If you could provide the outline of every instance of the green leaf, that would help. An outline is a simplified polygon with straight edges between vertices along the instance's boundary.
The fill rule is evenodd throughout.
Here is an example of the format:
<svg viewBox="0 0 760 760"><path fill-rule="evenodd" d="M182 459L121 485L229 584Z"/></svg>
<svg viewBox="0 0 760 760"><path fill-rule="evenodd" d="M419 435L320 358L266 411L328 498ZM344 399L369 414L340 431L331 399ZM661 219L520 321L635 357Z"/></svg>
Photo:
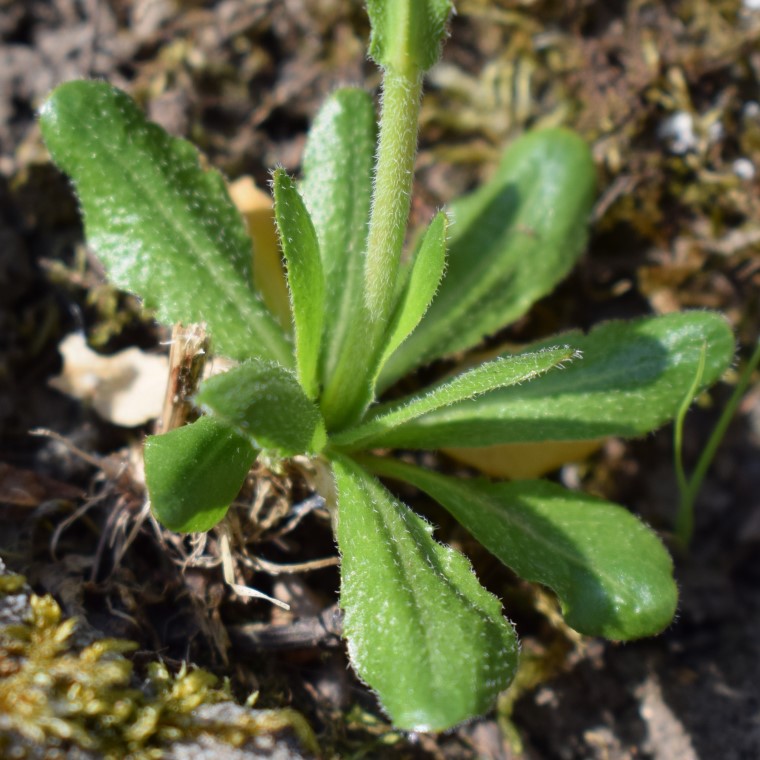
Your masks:
<svg viewBox="0 0 760 760"><path fill-rule="evenodd" d="M412 396L378 406L370 414L368 419L360 425L331 437L331 442L337 446L349 446L353 448L367 447L387 432L400 428L403 435L403 426L424 415L468 399L472 399L499 388L508 387L531 379L580 355L572 348L565 346L542 349L537 352L502 357L485 363Z"/></svg>
<svg viewBox="0 0 760 760"><path fill-rule="evenodd" d="M424 72L435 64L440 55L440 47L446 31L446 23L453 8L451 0L367 0L367 8L372 28L369 54L379 65L399 71L419 70Z"/></svg>
<svg viewBox="0 0 760 760"><path fill-rule="evenodd" d="M224 517L230 504L239 493L258 451L251 446L248 440L219 421L209 417L202 417L191 424L146 439L144 451L146 482L153 512L158 521L168 529L180 532L207 532Z"/></svg>
<svg viewBox="0 0 760 760"><path fill-rule="evenodd" d="M448 229L448 220L444 212L438 212L426 230L411 266L405 286L398 301L390 325L378 371L390 356L413 331L419 323L432 302L443 276L446 262L446 237Z"/></svg>
<svg viewBox="0 0 760 760"><path fill-rule="evenodd" d="M548 373L523 385L500 389L427 414L365 442L366 447L402 447L415 448L478 447L511 442L589 440L609 436L635 437L651 431L673 418L696 373L703 345L708 345L702 388L713 384L730 365L734 352L734 338L723 316L708 312L686 312L660 317L602 324L585 336L579 333L566 333L526 349L536 351L560 341L581 352L583 357L561 372Z"/></svg>
<svg viewBox="0 0 760 760"><path fill-rule="evenodd" d="M392 460L373 459L364 462L374 473L403 480L421 489L442 505L492 553L521 577L548 586L558 595L567 624L581 633L618 640L628 640L656 634L670 623L675 613L678 593L672 576L673 564L668 552L654 533L624 508L582 493L573 492L546 481L524 481L512 483L493 483L483 480L464 480L440 475Z"/></svg>
<svg viewBox="0 0 760 760"><path fill-rule="evenodd" d="M395 726L407 730L442 731L488 710L499 692L511 682L517 662L517 641L512 627L502 616L500 602L479 584L466 558L432 539L432 526L395 499L375 480L349 459L337 458L333 464L338 494L337 538L342 556L341 605L345 613L344 624L351 660L360 677L374 689Z"/></svg>
<svg viewBox="0 0 760 760"><path fill-rule="evenodd" d="M317 235L305 205L298 192L292 179L282 169L275 171L273 185L275 204L275 215L280 237L281 245L287 265L287 277L295 329L295 345L297 369L300 382L309 398L315 399L319 391L318 365L325 307L324 281Z"/></svg>
<svg viewBox="0 0 760 760"><path fill-rule="evenodd" d="M585 246L588 221L595 194L595 169L588 146L577 135L562 129L547 129L526 134L509 147L495 176L484 187L452 204L450 215L452 219L447 272L435 300L417 329L390 359L381 377L381 388L386 388L413 368L439 357L477 345L486 336L496 332L525 313L536 300L550 292L572 267Z"/></svg>
<svg viewBox="0 0 760 760"><path fill-rule="evenodd" d="M214 376L204 382L195 400L197 404L243 435L257 448L269 450L282 457L319 452L326 442L324 423L317 407L305 394L293 372L273 363L252 359L222 374Z"/></svg>
<svg viewBox="0 0 760 760"><path fill-rule="evenodd" d="M342 352L345 344L360 348L365 343L358 334L356 327L367 323L363 294L363 258L366 245L377 129L375 109L370 94L358 89L344 89L336 92L325 102L309 132L303 163L304 180L301 186L301 192L317 233L325 282L325 300L330 306L325 315L325 327L322 350L321 377L323 386L337 376L356 381L356 368L348 358L353 351ZM336 395L346 398L342 388Z"/></svg>
<svg viewBox="0 0 760 760"><path fill-rule="evenodd" d="M40 120L43 136L55 163L72 178L81 203L88 242L105 263L113 283L142 297L149 308L156 309L160 322L206 322L217 353L238 359L256 356L292 365L292 352L282 332L251 287L251 243L240 216L230 200L220 173L200 168L197 150L188 142L171 137L158 126L149 122L128 95L99 81L73 81L59 86L42 106Z"/></svg>

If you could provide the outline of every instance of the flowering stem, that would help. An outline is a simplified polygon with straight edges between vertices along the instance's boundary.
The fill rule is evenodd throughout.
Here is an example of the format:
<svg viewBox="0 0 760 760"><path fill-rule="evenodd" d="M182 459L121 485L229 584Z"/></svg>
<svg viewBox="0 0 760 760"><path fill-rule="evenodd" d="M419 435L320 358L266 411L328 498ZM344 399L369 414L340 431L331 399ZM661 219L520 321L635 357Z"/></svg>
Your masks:
<svg viewBox="0 0 760 760"><path fill-rule="evenodd" d="M381 327L386 323L393 308L397 274L409 216L422 82L422 70L411 65L405 72L386 68L384 74L382 108L373 201L369 224L368 243L365 265L365 298L371 321Z"/></svg>

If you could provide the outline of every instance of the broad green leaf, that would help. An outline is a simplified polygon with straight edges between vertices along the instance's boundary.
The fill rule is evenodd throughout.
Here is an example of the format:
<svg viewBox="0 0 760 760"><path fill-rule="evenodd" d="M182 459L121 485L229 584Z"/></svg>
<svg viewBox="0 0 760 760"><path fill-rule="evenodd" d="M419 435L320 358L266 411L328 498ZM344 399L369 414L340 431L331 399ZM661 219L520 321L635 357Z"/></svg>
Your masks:
<svg viewBox="0 0 760 760"><path fill-rule="evenodd" d="M308 212L291 178L282 169L274 172L273 188L275 203L275 213L282 249L287 265L287 274L295 331L296 362L299 379L308 397L315 400L319 390L318 366L325 305L324 283L317 235Z"/></svg>
<svg viewBox="0 0 760 760"><path fill-rule="evenodd" d="M201 168L197 151L189 142L171 137L147 119L126 94L101 81L72 81L59 86L44 104L39 115L43 136L55 163L71 177L82 205L87 240L104 263L115 285L140 295L162 322L206 322L217 353L238 359L256 356L292 365L292 352L281 330L251 287L251 243L239 214L230 200L221 174Z"/></svg>
<svg viewBox="0 0 760 760"><path fill-rule="evenodd" d="M577 135L562 129L550 129L528 133L511 145L494 177L482 188L452 204L450 215L452 219L447 271L436 298L418 328L390 359L381 376L381 387L386 388L413 368L439 357L477 345L484 337L496 332L525 313L536 300L549 292L566 276L585 246L588 220L594 198L595 170L589 149Z"/></svg>
<svg viewBox="0 0 760 760"><path fill-rule="evenodd" d="M230 504L238 494L257 454L247 439L219 421L209 417L202 417L191 424L146 439L144 451L145 465L145 476L153 513L161 524L171 530L182 532L207 532L224 517Z"/></svg>
<svg viewBox="0 0 760 760"><path fill-rule="evenodd" d="M439 212L434 218L425 232L415 256L391 321L378 371L396 349L414 330L431 304L443 276L446 262L446 237L448 229L448 221L444 212Z"/></svg>
<svg viewBox="0 0 760 760"><path fill-rule="evenodd" d="M222 374L216 375L204 382L195 400L197 404L243 435L257 448L270 450L283 457L319 452L326 442L324 423L316 406L305 394L293 372L273 363L252 359Z"/></svg>
<svg viewBox="0 0 760 760"><path fill-rule="evenodd" d="M372 175L375 158L377 130L375 109L370 94L358 89L342 89L332 95L323 106L309 132L303 163L304 180L301 186L302 195L317 232L325 282L325 302L330 305L325 314L325 327L322 345L321 378L324 389L323 407L329 419L331 408L342 411L351 405L353 396L358 393L361 398L352 402L360 411L370 398L370 377L360 378L356 357L364 356L368 342L366 331L369 320L363 298L363 270L372 188Z"/></svg>
<svg viewBox="0 0 760 760"><path fill-rule="evenodd" d="M369 54L379 65L399 71L419 70L425 72L439 59L441 43L445 35L446 23L453 8L451 0L367 0L367 8L372 27Z"/></svg>
<svg viewBox="0 0 760 760"><path fill-rule="evenodd" d="M337 538L342 557L341 597L349 654L355 670L377 693L383 707L397 727L408 730L441 731L485 712L513 677L517 660L517 641L511 624L502 616L500 601L480 586L466 557L434 541L430 525L390 495L377 481L349 459L337 458L333 464L338 495Z"/></svg>
<svg viewBox="0 0 760 760"><path fill-rule="evenodd" d="M522 578L549 586L559 597L565 619L570 626L581 633L618 640L627 640L657 634L670 623L676 610L678 593L673 577L673 563L666 549L654 533L628 511L618 505L544 481L524 481L513 483L492 483L485 480L465 480L444 476L392 460L373 459L365 462L375 473L403 480L421 489L442 505L488 549Z"/></svg>
<svg viewBox="0 0 760 760"><path fill-rule="evenodd" d="M370 414L367 420L356 427L332 436L331 440L335 445L356 448L365 447L385 434L437 409L442 409L468 399L473 399L496 389L515 385L532 379L581 355L572 348L566 346L541 349L537 352L502 357L485 363L412 396L378 406Z"/></svg>
<svg viewBox="0 0 760 760"><path fill-rule="evenodd" d="M656 428L673 418L696 373L703 345L708 347L702 388L713 384L730 365L734 352L734 339L726 320L716 313L696 311L624 322L612 322L599 325L589 334L567 333L526 349L536 351L560 341L581 352L582 357L560 372L548 373L523 385L504 388L427 414L365 442L366 448L384 446L420 448L477 447L511 442L561 440L591 440L606 436L639 436Z"/></svg>

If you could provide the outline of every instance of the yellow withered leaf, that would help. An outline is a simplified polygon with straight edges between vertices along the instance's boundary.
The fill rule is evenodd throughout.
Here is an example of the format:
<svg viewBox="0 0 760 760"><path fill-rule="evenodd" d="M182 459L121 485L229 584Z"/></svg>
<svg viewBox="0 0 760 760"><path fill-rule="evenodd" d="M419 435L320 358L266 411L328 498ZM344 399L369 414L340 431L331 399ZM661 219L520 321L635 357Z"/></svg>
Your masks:
<svg viewBox="0 0 760 760"><path fill-rule="evenodd" d="M256 186L251 177L245 175L229 185L230 197L245 219L253 242L253 274L255 286L261 294L266 305L283 327L290 330L291 322L289 299L281 253L274 220L273 203L271 195Z"/></svg>

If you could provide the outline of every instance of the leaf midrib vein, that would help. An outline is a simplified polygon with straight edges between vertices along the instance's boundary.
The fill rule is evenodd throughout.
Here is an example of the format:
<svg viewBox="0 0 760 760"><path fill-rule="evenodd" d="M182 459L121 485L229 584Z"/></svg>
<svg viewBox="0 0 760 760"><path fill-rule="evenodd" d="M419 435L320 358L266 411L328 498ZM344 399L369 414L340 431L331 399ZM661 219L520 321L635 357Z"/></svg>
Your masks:
<svg viewBox="0 0 760 760"><path fill-rule="evenodd" d="M256 294L248 288L243 289L246 297L232 299L228 295L227 289L235 293L241 293L240 277L231 276L231 271L236 272L233 265L225 259L223 264L214 261L215 255L208 256L209 247L196 245L194 238L180 225L174 224L174 218L165 211L160 195L155 192L150 181L131 170L101 137L97 131L91 130L94 140L100 144L104 153L127 179L126 187L139 188L150 200L149 214L161 221L172 230L176 237L185 242L188 250L194 254L193 261L200 265L221 294L222 299L232 303L246 320L245 324L255 331L256 335L268 348L272 357L280 361L282 347L278 346L266 329L262 330L258 322L268 317L263 309L257 309L255 305ZM165 185L166 177L151 164L150 173ZM203 240L210 244L210 249L214 248L213 242L208 236L205 229L200 225ZM180 204L183 218L187 218L188 207L184 201L184 195ZM176 208L176 196L170 189L168 197L172 199L172 207ZM197 166L199 172L204 170ZM192 225L194 229L199 225Z"/></svg>

